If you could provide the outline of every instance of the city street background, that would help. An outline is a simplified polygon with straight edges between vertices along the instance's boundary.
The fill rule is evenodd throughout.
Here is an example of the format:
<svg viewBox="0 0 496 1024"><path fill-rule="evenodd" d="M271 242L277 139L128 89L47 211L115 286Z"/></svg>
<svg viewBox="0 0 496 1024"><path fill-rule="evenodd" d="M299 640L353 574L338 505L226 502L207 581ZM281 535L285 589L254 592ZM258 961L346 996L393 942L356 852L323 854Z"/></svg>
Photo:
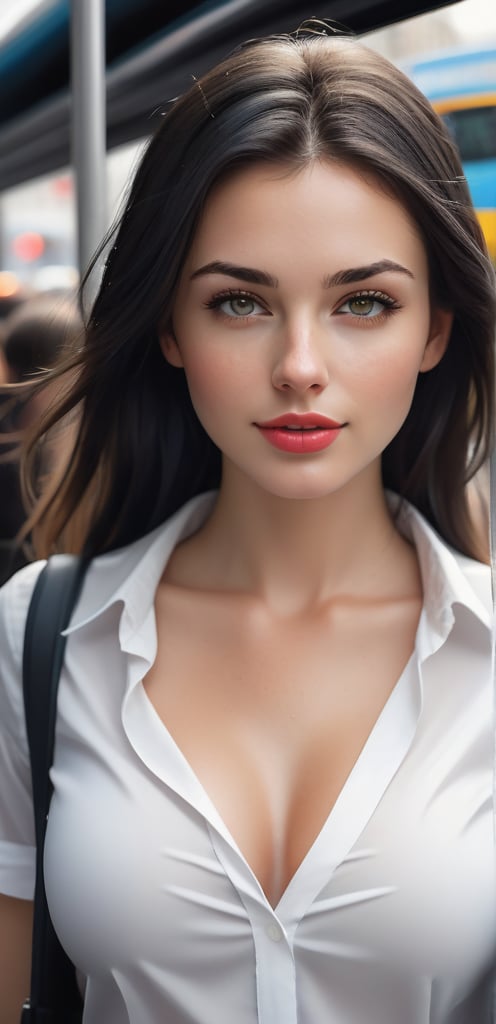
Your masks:
<svg viewBox="0 0 496 1024"><path fill-rule="evenodd" d="M39 290L70 283L71 277L76 278L74 186L72 170L65 166L52 175L13 188L0 194L0 270L10 270ZM399 65L407 65L411 58L453 48L496 44L496 3L492 0L463 0L458 3L369 34L362 38L371 46ZM122 202L126 186L144 143L143 139L110 151L107 158L108 192L108 225L112 223ZM0 19L0 47L22 24L36 8L49 7L51 0L1 0ZM49 240L57 256L52 265L45 259L38 263L20 250L18 241L27 235Z"/></svg>

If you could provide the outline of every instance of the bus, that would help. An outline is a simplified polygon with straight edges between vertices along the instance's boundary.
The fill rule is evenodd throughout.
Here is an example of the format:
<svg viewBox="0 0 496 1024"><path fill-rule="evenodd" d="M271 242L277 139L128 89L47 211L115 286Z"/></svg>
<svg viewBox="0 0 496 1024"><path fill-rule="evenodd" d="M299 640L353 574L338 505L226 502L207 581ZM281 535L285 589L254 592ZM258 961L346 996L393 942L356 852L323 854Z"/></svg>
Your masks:
<svg viewBox="0 0 496 1024"><path fill-rule="evenodd" d="M430 101L445 122L458 148L471 194L492 260L496 265L496 44L492 47L447 51L412 62L404 69Z"/></svg>

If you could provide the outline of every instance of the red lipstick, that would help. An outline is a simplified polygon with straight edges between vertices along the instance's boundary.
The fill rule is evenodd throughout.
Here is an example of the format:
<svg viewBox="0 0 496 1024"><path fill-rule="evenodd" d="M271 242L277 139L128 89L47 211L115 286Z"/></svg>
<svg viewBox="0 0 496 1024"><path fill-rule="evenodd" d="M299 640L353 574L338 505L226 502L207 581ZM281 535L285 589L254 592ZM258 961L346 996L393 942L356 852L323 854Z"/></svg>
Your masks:
<svg viewBox="0 0 496 1024"><path fill-rule="evenodd" d="M321 451L328 447L335 441L344 425L317 413L289 413L268 421L255 424L267 441L275 447L283 451L299 454L305 454Z"/></svg>

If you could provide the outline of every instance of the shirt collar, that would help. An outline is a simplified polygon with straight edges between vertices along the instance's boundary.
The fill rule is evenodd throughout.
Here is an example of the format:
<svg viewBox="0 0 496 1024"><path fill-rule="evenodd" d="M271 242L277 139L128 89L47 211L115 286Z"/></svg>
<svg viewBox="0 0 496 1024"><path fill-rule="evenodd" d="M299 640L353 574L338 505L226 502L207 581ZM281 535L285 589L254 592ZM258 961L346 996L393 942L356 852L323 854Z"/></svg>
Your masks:
<svg viewBox="0 0 496 1024"><path fill-rule="evenodd" d="M395 521L399 530L416 548L423 588L425 613L430 626L438 635L446 637L458 607L462 607L475 616L491 634L491 590L489 566L464 556L449 546L437 533L416 508L396 495L388 493L388 502L392 511L396 513Z"/></svg>
<svg viewBox="0 0 496 1024"><path fill-rule="evenodd" d="M65 632L69 634L91 622L117 602L122 602L124 611L121 626L126 634L131 635L143 624L153 604L156 589L168 560L176 545L198 530L208 517L216 500L216 492L211 491L192 498L169 519L151 532L124 548L95 557L84 582L83 590L70 626ZM424 609L430 626L441 637L445 637L452 623L456 605L464 607L491 631L491 596L489 567L465 557L450 548L411 504L389 493L388 503L396 515L396 523L403 535L416 546L424 592Z"/></svg>
<svg viewBox="0 0 496 1024"><path fill-rule="evenodd" d="M210 491L193 498L164 523L151 532L124 548L95 557L92 561L84 582L82 593L69 627L64 633L68 635L93 621L114 604L120 602L124 605L125 631L131 633L142 625L154 601L155 593L165 567L174 548L183 540L198 530L209 515L216 499L216 492Z"/></svg>

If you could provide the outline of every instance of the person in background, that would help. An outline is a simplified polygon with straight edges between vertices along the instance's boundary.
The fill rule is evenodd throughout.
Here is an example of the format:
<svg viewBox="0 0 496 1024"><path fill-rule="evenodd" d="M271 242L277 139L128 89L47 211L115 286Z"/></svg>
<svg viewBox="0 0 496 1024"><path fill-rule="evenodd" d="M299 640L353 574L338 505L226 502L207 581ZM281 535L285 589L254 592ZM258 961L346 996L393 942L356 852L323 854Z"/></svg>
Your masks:
<svg viewBox="0 0 496 1024"><path fill-rule="evenodd" d="M21 493L17 438L37 422L52 400L57 390L56 385L33 394L27 386L55 365L81 331L82 322L76 301L71 297L54 293L26 298L15 306L1 324L1 354L3 360L5 383L14 386L5 390L1 400L4 411L0 427L0 583L4 581L26 561L26 552L17 542L16 538L26 518L26 513ZM39 474L49 472L49 463L39 458Z"/></svg>
<svg viewBox="0 0 496 1024"><path fill-rule="evenodd" d="M54 926L84 981L84 1024L490 1024L495 950L493 796L494 742L490 576L486 543L471 520L465 484L489 456L494 412L495 279L456 151L442 122L415 86L385 59L345 35L328 35L316 25L295 34L249 42L197 81L168 111L137 172L86 329L84 345L49 380L64 383L64 393L30 435L26 462L48 430L77 429L69 461L40 496L27 522L39 560L18 572L0 591L0 966L4 1024L16 1024L29 979L34 850L30 773L22 709L22 646L28 602L46 557L56 550L78 550L91 561L73 614L60 683L52 797L44 859L47 896Z"/></svg>

